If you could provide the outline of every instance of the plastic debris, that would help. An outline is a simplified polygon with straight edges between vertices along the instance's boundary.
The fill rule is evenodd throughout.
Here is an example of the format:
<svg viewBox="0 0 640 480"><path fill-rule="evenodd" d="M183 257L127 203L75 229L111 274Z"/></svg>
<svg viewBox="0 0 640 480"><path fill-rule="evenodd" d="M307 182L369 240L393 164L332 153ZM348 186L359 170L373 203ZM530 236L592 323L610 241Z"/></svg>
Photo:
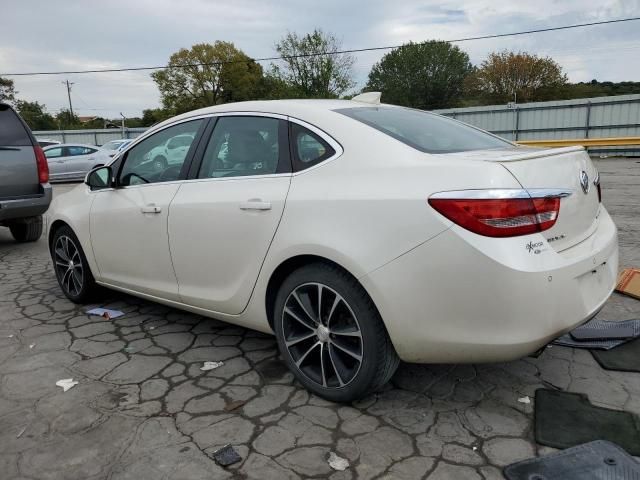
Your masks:
<svg viewBox="0 0 640 480"><path fill-rule="evenodd" d="M124 312L117 310L108 309L102 308L95 308L85 312L90 315L100 316L108 320L117 318L123 316Z"/></svg>
<svg viewBox="0 0 640 480"><path fill-rule="evenodd" d="M216 463L221 466L225 467L241 461L241 457L233 447L229 444L213 452L212 456Z"/></svg>
<svg viewBox="0 0 640 480"><path fill-rule="evenodd" d="M27 428L27 426L24 426L19 432L16 436L16 438L20 438L23 435Z"/></svg>
<svg viewBox="0 0 640 480"><path fill-rule="evenodd" d="M231 411L235 410L246 404L246 401L242 400L237 400L226 404L224 408L224 410L228 412Z"/></svg>
<svg viewBox="0 0 640 480"><path fill-rule="evenodd" d="M71 378L67 379L62 379L56 382L56 386L62 387L64 392L65 392L71 388L79 383L78 381L75 381Z"/></svg>
<svg viewBox="0 0 640 480"><path fill-rule="evenodd" d="M348 460L340 457L334 452L330 452L328 459L329 466L333 469L338 471L342 471L346 470L349 466Z"/></svg>
<svg viewBox="0 0 640 480"><path fill-rule="evenodd" d="M202 367L200 367L200 370L205 371L212 370L220 367L225 364L221 360L220 362L210 361L205 361Z"/></svg>
<svg viewBox="0 0 640 480"><path fill-rule="evenodd" d="M34 348L36 344L30 344L29 347L29 349L33 349Z"/></svg>
<svg viewBox="0 0 640 480"><path fill-rule="evenodd" d="M517 401L524 404L530 404L531 402L530 398L527 396L523 396L525 397L518 398L518 400Z"/></svg>
<svg viewBox="0 0 640 480"><path fill-rule="evenodd" d="M473 451L477 451L478 447L477 446L473 446L472 449Z"/></svg>
<svg viewBox="0 0 640 480"><path fill-rule="evenodd" d="M13 338L14 336L14 334L10 334L10 335L5 336L5 338Z"/></svg>

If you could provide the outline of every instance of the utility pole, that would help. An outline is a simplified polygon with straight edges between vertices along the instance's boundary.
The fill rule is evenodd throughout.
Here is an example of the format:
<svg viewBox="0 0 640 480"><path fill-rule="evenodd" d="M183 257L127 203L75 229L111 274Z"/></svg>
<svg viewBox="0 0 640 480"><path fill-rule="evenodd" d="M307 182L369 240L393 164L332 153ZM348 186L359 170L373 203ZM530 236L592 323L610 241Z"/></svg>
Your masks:
<svg viewBox="0 0 640 480"><path fill-rule="evenodd" d="M120 112L121 118L122 116L121 124L122 134L122 138L125 138L125 121L126 117L124 116L122 112Z"/></svg>
<svg viewBox="0 0 640 480"><path fill-rule="evenodd" d="M70 115L70 122L72 121L74 116L71 99L70 93L71 91L71 87L74 83L67 80L65 82L61 82L65 85L66 85L68 96Z"/></svg>

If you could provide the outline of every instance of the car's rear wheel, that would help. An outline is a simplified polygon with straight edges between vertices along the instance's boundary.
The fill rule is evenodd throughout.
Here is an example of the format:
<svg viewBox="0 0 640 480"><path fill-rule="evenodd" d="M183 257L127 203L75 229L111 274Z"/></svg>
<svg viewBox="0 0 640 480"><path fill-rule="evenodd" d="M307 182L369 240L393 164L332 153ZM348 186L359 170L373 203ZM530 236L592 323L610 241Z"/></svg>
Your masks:
<svg viewBox="0 0 640 480"><path fill-rule="evenodd" d="M89 300L93 295L97 288L95 281L79 241L73 231L67 226L63 226L55 231L52 241L51 248L51 253L57 280L64 294L71 300L76 303L83 303Z"/></svg>
<svg viewBox="0 0 640 480"><path fill-rule="evenodd" d="M397 368L399 361L376 307L359 283L343 270L331 265L320 263L305 266L295 271L286 278L279 290L275 304L274 325L280 351L286 363L299 381L307 388L318 395L331 401L346 402L356 400L384 385L391 377Z"/></svg>
<svg viewBox="0 0 640 480"><path fill-rule="evenodd" d="M31 217L12 222L9 226L10 231L15 240L20 243L37 241L41 236L43 229L43 223L42 216L35 217Z"/></svg>

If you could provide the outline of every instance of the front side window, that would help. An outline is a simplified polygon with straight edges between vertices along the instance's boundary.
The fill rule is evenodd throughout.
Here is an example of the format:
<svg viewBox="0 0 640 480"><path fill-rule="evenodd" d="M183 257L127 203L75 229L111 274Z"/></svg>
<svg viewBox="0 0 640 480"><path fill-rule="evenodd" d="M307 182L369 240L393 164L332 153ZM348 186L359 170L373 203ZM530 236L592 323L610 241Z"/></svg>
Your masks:
<svg viewBox="0 0 640 480"><path fill-rule="evenodd" d="M422 152L435 154L503 148L515 148L511 143L482 131L449 118L418 110L400 107L383 106L379 107L362 107L339 109L335 111L368 125Z"/></svg>
<svg viewBox="0 0 640 480"><path fill-rule="evenodd" d="M218 119L205 151L198 178L210 178L231 177L272 174L277 172L280 155L280 144L279 135L282 122L277 119L265 117L237 116L223 116Z"/></svg>
<svg viewBox="0 0 640 480"><path fill-rule="evenodd" d="M205 120L199 119L169 127L158 132L143 140L128 151L118 178L120 185L125 186L178 180L185 162L191 150L198 132Z"/></svg>
<svg viewBox="0 0 640 480"><path fill-rule="evenodd" d="M55 147L57 148L52 148L47 150L44 152L47 159L62 157L62 147Z"/></svg>

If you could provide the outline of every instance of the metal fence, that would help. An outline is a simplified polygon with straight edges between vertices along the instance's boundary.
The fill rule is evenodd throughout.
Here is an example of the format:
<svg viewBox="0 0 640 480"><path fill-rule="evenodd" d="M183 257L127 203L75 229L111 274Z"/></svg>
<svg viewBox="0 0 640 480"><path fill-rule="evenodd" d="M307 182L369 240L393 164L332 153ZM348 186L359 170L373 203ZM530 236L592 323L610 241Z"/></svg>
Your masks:
<svg viewBox="0 0 640 480"><path fill-rule="evenodd" d="M39 139L48 139L60 141L64 143L76 143L92 145L103 145L109 141L124 138L134 138L140 135L148 129L146 128L127 128L123 129L102 129L80 130L64 130L42 131L33 131L34 135Z"/></svg>
<svg viewBox="0 0 640 480"><path fill-rule="evenodd" d="M629 95L602 97L557 101L461 108L438 110L436 112L482 128L510 140L531 140L574 139L614 137L640 137L640 95ZM636 155L640 152L639 146L626 146L624 147L606 147L588 148L593 153L614 153Z"/></svg>

